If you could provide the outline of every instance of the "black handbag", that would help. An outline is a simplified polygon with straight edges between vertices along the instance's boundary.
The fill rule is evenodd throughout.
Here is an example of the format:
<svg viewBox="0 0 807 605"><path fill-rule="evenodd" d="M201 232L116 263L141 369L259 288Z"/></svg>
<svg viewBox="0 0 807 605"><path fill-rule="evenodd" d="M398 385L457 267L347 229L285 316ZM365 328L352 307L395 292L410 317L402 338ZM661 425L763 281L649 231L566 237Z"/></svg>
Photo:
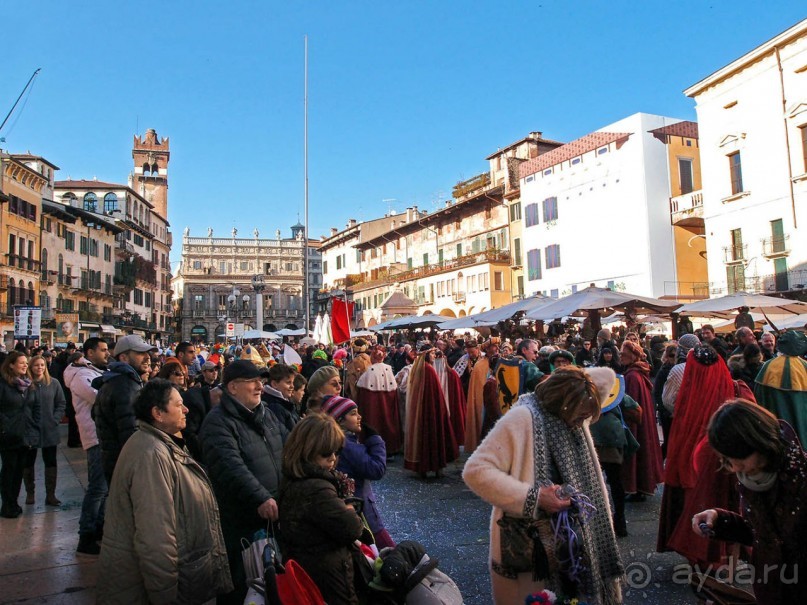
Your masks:
<svg viewBox="0 0 807 605"><path fill-rule="evenodd" d="M535 519L520 517L516 517L505 514L497 521L499 527L501 560L499 566L505 575L513 577L519 573L532 572L534 581L547 580L557 569L557 562L552 545L552 533L549 519Z"/></svg>

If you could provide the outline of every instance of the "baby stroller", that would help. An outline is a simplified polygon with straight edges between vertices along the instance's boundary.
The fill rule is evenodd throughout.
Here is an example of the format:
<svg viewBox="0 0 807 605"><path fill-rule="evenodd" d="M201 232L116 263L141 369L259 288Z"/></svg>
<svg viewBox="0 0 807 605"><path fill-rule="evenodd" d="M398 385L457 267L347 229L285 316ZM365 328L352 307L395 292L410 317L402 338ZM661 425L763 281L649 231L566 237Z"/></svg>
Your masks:
<svg viewBox="0 0 807 605"><path fill-rule="evenodd" d="M372 577L367 584L366 603L370 605L462 605L463 601L460 591L451 578L438 569L438 559L429 557L422 545L414 541L404 541L394 548L386 548L381 551L380 555L371 571Z"/></svg>

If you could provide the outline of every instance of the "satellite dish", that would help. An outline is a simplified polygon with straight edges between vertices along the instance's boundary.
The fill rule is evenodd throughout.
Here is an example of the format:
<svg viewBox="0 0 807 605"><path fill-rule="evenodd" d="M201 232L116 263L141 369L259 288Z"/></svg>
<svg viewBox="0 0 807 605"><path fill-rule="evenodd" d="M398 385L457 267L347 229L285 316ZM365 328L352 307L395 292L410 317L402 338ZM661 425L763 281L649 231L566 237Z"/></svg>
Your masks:
<svg viewBox="0 0 807 605"><path fill-rule="evenodd" d="M395 216L397 213L397 211L393 209L391 209L389 214L391 215L389 216Z"/></svg>

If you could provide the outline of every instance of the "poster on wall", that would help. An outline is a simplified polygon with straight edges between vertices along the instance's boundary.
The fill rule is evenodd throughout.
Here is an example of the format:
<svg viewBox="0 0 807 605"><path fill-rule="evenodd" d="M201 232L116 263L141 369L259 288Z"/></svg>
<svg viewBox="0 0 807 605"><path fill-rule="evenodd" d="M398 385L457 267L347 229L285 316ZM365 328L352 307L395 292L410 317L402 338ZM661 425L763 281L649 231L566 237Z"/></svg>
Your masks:
<svg viewBox="0 0 807 605"><path fill-rule="evenodd" d="M41 316L41 307L35 306L14 306L14 338L20 340L37 340L40 338Z"/></svg>
<svg viewBox="0 0 807 605"><path fill-rule="evenodd" d="M55 313L56 328L55 341L60 343L75 342L79 337L79 313Z"/></svg>

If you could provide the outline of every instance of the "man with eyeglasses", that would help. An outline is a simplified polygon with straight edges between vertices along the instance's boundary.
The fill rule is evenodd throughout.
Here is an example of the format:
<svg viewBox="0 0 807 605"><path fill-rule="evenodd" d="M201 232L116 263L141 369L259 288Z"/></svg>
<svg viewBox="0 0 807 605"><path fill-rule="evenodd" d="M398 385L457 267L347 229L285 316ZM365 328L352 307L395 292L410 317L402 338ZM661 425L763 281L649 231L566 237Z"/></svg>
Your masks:
<svg viewBox="0 0 807 605"><path fill-rule="evenodd" d="M205 464L218 501L222 528L235 591L217 599L217 603L243 603L247 590L245 573L241 556L241 538L251 541L255 532L266 527L267 521L277 522L278 510L275 498L278 494L281 476L282 450L288 431L271 411L260 403L263 383L261 370L249 360L237 360L224 367L221 402L205 418L199 435Z"/></svg>

